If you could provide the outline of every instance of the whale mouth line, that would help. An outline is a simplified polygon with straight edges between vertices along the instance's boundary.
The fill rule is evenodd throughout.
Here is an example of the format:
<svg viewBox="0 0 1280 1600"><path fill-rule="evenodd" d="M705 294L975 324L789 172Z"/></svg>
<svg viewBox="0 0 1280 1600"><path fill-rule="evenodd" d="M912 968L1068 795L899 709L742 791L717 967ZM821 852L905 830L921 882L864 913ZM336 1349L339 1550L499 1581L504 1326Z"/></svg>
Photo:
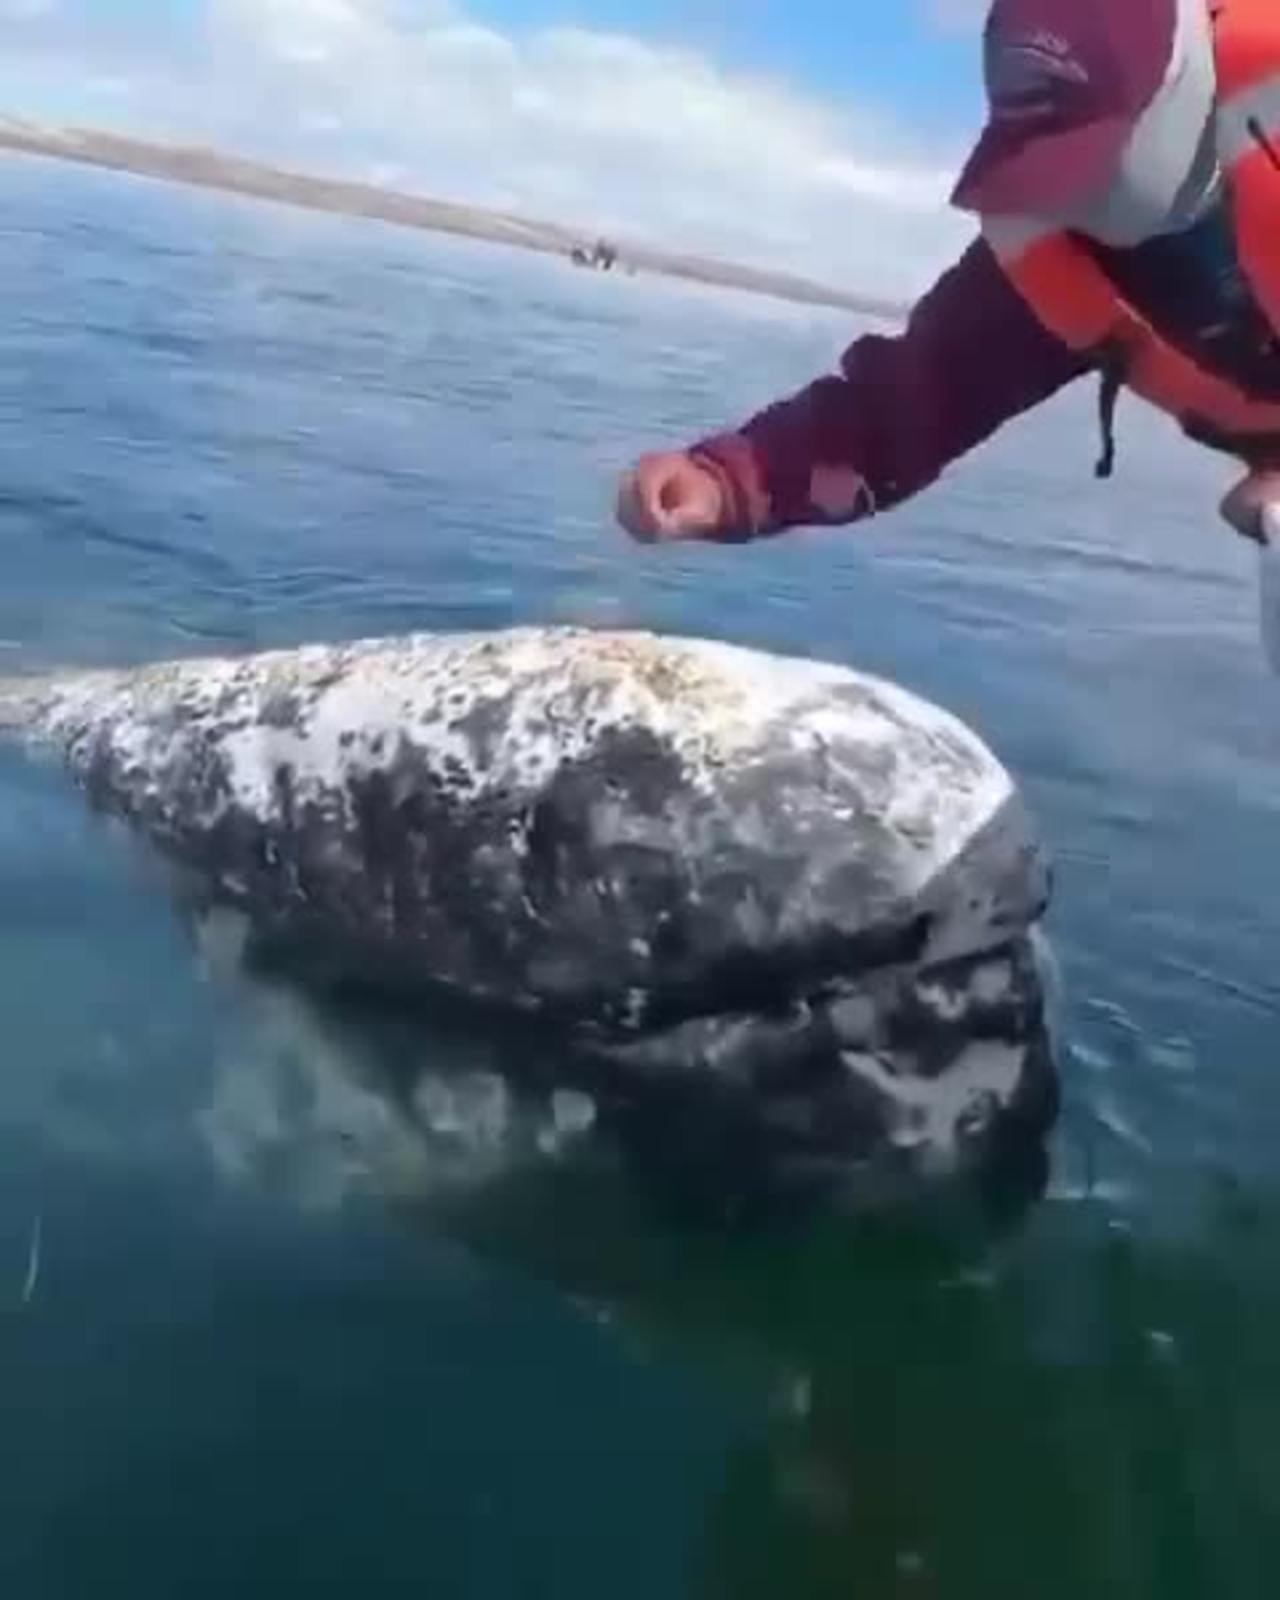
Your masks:
<svg viewBox="0 0 1280 1600"><path fill-rule="evenodd" d="M935 918L926 911L906 920L852 933L829 931L782 943L767 950L731 952L714 959L696 975L685 978L650 977L632 988L629 998L619 999L615 985L560 994L524 987L522 997L501 996L425 973L412 954L370 945L362 961L349 943L303 939L295 925L277 934L262 926L251 927L245 953L254 968L271 975L374 995L417 1009L445 1003L538 1021L552 1029L604 1036L640 1037L728 1015L778 1015L858 979L919 964L929 941ZM189 908L199 917L222 909L251 920L251 910L233 898L205 894L172 862L174 887L187 891Z"/></svg>
<svg viewBox="0 0 1280 1600"><path fill-rule="evenodd" d="M631 1002L593 997L539 1000L536 1009L550 1021L624 1035L647 1035L729 1015L780 1015L853 979L919 962L928 944L933 918L926 912L901 923L853 933L827 932L783 943L769 950L735 952L714 960L697 976L669 981L658 979L635 991Z"/></svg>
<svg viewBox="0 0 1280 1600"><path fill-rule="evenodd" d="M875 1044L898 1051L949 1048L981 1037L1018 1038L1036 1029L1042 1014L1042 1003L1028 1007L1025 994L1039 995L1039 988L1023 991L1017 981L1031 974L1036 959L1026 937L1018 935L965 957L951 957L934 965L921 965L914 956L915 941L905 942L878 963L807 972L807 981L767 994L701 990L701 1004L655 1006L640 1021L612 1027L608 1019L580 1018L568 1026L572 1037L614 1058L658 1063L663 1044L683 1035L692 1040L730 1029L761 1035L821 1035L823 1046L868 1047L874 1030L834 1020L842 1011L851 1016L872 1006L876 1017L892 1019ZM1009 981L989 996L971 991L976 972L1009 973Z"/></svg>
<svg viewBox="0 0 1280 1600"><path fill-rule="evenodd" d="M895 926L851 935L830 934L774 952L731 956L687 982L635 991L629 1007L613 993L526 996L517 1000L422 976L420 970L393 971L374 953L367 962L353 962L347 949L335 960L319 945L304 950L293 936L279 945L261 928L250 934L242 955L248 972L432 1021L477 1019L497 1028L533 1029L541 1043L566 1051L580 1065L602 1064L619 1074L611 1087L643 1089L665 1082L693 1084L704 1076L716 1094L734 1087L754 1092L813 1084L838 1067L842 1051L867 1051L887 1058L907 1051L924 1077L940 1075L950 1059L975 1040L1026 1042L1044 1022L1033 947L1021 932L969 952L930 962L923 959L935 919L927 912ZM991 997L972 991L975 972L1008 973Z"/></svg>

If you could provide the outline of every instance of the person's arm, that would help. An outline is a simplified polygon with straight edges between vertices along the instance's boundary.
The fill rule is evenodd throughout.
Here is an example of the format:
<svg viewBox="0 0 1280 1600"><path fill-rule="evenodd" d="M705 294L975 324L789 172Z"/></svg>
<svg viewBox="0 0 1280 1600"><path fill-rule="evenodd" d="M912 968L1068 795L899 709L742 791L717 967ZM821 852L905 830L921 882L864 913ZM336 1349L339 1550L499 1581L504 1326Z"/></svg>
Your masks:
<svg viewBox="0 0 1280 1600"><path fill-rule="evenodd" d="M1040 403L1087 370L1088 364L1043 328L1001 271L986 245L979 240L917 304L901 334L862 336L845 353L839 370L764 410L739 429L708 438L686 450L644 457L622 483L619 518L638 539L701 538L740 542L800 526L849 524L894 507L932 484L946 467L989 437L1005 422Z"/></svg>

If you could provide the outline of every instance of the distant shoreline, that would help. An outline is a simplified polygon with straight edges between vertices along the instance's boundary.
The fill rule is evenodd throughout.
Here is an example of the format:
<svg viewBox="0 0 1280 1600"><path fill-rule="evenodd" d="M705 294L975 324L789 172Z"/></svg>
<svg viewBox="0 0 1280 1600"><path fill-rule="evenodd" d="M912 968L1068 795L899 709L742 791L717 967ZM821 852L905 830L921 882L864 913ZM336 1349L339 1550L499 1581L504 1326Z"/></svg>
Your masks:
<svg viewBox="0 0 1280 1600"><path fill-rule="evenodd" d="M586 254L593 250L597 236L586 231L479 207L460 205L366 183L307 174L202 147L174 146L102 130L46 127L11 118L0 118L0 152L59 160L230 193L264 201L454 235L572 258L575 251ZM896 322L905 316L904 306L842 291L802 277L679 252L669 252L614 238L620 268L628 269Z"/></svg>

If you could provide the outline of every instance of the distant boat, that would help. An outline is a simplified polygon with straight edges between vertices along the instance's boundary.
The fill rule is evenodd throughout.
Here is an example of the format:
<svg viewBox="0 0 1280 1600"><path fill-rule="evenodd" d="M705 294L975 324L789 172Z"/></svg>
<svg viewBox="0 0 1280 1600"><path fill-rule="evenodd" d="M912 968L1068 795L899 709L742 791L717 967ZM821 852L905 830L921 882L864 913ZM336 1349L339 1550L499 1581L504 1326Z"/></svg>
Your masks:
<svg viewBox="0 0 1280 1600"><path fill-rule="evenodd" d="M575 265L609 272L618 262L618 250L606 240L600 238L590 250L580 245L574 246L571 251L571 258Z"/></svg>

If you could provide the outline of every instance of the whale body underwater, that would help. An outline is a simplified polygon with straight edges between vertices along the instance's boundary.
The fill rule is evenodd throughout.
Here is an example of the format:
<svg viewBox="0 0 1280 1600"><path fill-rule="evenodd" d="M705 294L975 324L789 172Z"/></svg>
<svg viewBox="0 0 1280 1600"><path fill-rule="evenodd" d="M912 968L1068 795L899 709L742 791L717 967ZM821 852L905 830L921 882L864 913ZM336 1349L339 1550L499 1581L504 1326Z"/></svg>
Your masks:
<svg viewBox="0 0 1280 1600"><path fill-rule="evenodd" d="M96 810L123 819L171 869L185 899L242 914L258 958L307 982L497 1012L556 1042L567 1068L605 1105L658 1108L674 1138L696 1123L785 1181L849 1197L980 1171L1006 1151L1042 1140L1058 1111L1037 930L1049 898L1049 868L1012 778L982 741L954 716L900 688L846 667L702 640L590 629L528 627L487 634L426 634L112 670L67 671L0 682L0 731L59 760Z"/></svg>

